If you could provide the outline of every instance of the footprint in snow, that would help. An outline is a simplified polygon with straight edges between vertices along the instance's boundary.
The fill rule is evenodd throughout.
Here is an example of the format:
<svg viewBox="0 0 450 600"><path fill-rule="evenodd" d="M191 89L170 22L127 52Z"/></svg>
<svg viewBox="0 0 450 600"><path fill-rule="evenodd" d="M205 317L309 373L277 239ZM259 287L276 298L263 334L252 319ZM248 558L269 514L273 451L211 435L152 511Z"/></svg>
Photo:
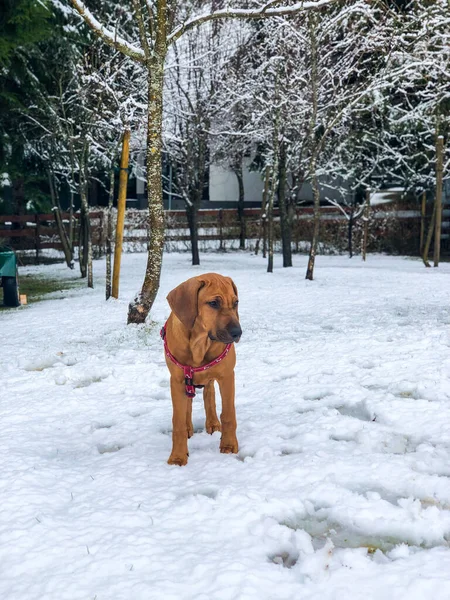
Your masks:
<svg viewBox="0 0 450 600"><path fill-rule="evenodd" d="M345 405L337 406L336 410L343 416L351 417L362 421L373 422L379 422L379 419L375 413L368 408L365 402L359 402L352 405Z"/></svg>
<svg viewBox="0 0 450 600"><path fill-rule="evenodd" d="M272 379L273 382L276 383L295 378L298 374L298 372L287 372L289 373L284 373L274 376Z"/></svg>
<svg viewBox="0 0 450 600"><path fill-rule="evenodd" d="M305 393L303 397L305 399L303 400L319 401L333 394L333 391L329 389L317 389L319 390L315 390Z"/></svg>
<svg viewBox="0 0 450 600"><path fill-rule="evenodd" d="M148 414L149 411L144 409L144 410L129 411L128 414L130 417L134 418L138 418L147 414Z"/></svg>
<svg viewBox="0 0 450 600"><path fill-rule="evenodd" d="M218 488L201 488L197 490L191 490L181 494L179 497L181 498L201 496L215 500L218 494Z"/></svg>
<svg viewBox="0 0 450 600"><path fill-rule="evenodd" d="M102 374L93 374L93 375L82 378L76 382L74 380L74 387L75 389L87 387L93 384L93 383L97 383L100 382L109 377L110 373L104 373Z"/></svg>
<svg viewBox="0 0 450 600"><path fill-rule="evenodd" d="M125 446L124 444L116 443L112 443L110 444L98 444L97 447L99 454L114 453L126 447Z"/></svg>
<svg viewBox="0 0 450 600"><path fill-rule="evenodd" d="M109 429L115 426L117 424L114 422L107 422L101 423L97 422L93 422L91 425L91 431L93 432L99 430L105 429Z"/></svg>
<svg viewBox="0 0 450 600"><path fill-rule="evenodd" d="M357 432L352 433L344 431L345 432L335 432L331 434L330 433L329 439L333 441L340 442L356 442L357 440Z"/></svg>
<svg viewBox="0 0 450 600"><path fill-rule="evenodd" d="M285 568L291 569L297 562L299 554L289 553L288 551L284 551L276 554L270 555L268 557L271 562L277 565L281 565Z"/></svg>

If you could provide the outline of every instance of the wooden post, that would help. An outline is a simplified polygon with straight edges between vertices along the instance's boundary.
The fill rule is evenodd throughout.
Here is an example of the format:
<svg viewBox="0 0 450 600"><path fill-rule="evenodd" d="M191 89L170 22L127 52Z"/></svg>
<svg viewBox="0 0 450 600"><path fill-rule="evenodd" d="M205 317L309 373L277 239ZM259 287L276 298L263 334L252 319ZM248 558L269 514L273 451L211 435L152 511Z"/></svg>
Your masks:
<svg viewBox="0 0 450 600"><path fill-rule="evenodd" d="M422 194L421 209L421 215L420 238L420 244L419 255L423 257L424 243L425 228L426 208L426 194L425 190Z"/></svg>
<svg viewBox="0 0 450 600"><path fill-rule="evenodd" d="M370 191L369 187L366 191L366 199L364 211L364 223L363 236L362 253L362 257L363 261L366 261L367 246L368 240L368 222L369 218L370 200Z"/></svg>
<svg viewBox="0 0 450 600"><path fill-rule="evenodd" d="M444 140L443 136L438 136L436 142L436 214L435 225L434 248L434 267L438 267L440 258L441 237L442 219L442 199L443 177L443 146Z"/></svg>
<svg viewBox="0 0 450 600"><path fill-rule="evenodd" d="M130 129L125 129L123 137L123 142L120 166L117 214L117 220L114 259L112 290L112 297L117 299L119 294L119 288L120 270L123 241L123 237L125 213L126 197L128 173Z"/></svg>

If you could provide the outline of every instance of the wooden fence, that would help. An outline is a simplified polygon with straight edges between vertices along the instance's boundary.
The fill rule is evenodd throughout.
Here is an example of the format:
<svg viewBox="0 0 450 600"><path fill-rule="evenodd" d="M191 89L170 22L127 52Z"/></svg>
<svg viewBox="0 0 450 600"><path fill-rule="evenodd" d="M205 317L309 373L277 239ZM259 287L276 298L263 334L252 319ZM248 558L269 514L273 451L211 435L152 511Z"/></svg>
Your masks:
<svg viewBox="0 0 450 600"><path fill-rule="evenodd" d="M49 249L63 250L55 219L52 213L46 214L16 215L0 215L0 245L7 245L18 251L29 251L35 254L36 262L39 262L42 251ZM106 216L104 211L91 211L90 216L93 244L97 247L104 247L106 239ZM79 213L73 215L74 246L78 246L79 230ZM63 213L62 217L66 228L68 230L70 217L69 213Z"/></svg>
<svg viewBox="0 0 450 600"><path fill-rule="evenodd" d="M416 207L403 207L399 212L394 205L387 210L375 208L371 209L369 250L409 254L418 254L420 224L420 215ZM61 250L62 246L53 213L52 214L0 216L0 244L7 244L19 251L26 251L34 255L38 263L44 250L50 249ZM240 226L236 209L205 209L198 212L199 243L207 247L212 246L224 250L233 246L239 238ZM345 251L347 244L348 220L337 207L321 207L321 249L326 252ZM126 213L124 239L125 249L129 251L145 250L148 237L147 211L128 209ZM165 211L166 225L166 244L169 248L180 249L189 247L189 231L185 211ZM292 232L294 250L303 250L312 233L312 207L299 207L295 210ZM90 212L92 237L95 256L101 255L105 249L107 212L99 209ZM261 232L261 210L256 208L244 210L247 246L253 247ZM354 244L357 249L361 233L362 219L354 225ZM275 208L275 240L280 241L279 212ZM78 215L74 214L74 246L78 245ZM69 213L63 213L62 218L67 229L69 224Z"/></svg>

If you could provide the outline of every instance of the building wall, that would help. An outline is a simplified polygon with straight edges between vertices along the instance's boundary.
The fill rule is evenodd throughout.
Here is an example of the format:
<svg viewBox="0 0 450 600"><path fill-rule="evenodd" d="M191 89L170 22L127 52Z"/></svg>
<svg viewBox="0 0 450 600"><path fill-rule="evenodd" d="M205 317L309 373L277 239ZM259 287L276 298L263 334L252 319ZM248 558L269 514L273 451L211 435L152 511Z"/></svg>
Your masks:
<svg viewBox="0 0 450 600"><path fill-rule="evenodd" d="M209 172L210 176L209 183L209 202L221 204L230 202L237 203L239 191L236 175L231 170L225 169L221 166L212 164ZM259 204L262 198L264 183L260 173L253 171L249 171L247 167L244 167L243 177L244 181L245 203Z"/></svg>
<svg viewBox="0 0 450 600"><path fill-rule="evenodd" d="M235 206L238 199L238 185L236 176L231 170L212 164L210 168L209 191L209 202L204 203L205 207L227 207ZM245 202L247 206L260 206L262 197L264 184L263 179L260 173L248 170L248 166L244 166L244 184ZM327 198L334 200L342 200L342 193L337 189L332 188L339 188L339 182L323 177L321 179L320 192L321 200L325 202ZM312 203L313 199L312 189L310 183L306 183L301 187L300 200L306 203ZM350 194L346 190L345 194Z"/></svg>

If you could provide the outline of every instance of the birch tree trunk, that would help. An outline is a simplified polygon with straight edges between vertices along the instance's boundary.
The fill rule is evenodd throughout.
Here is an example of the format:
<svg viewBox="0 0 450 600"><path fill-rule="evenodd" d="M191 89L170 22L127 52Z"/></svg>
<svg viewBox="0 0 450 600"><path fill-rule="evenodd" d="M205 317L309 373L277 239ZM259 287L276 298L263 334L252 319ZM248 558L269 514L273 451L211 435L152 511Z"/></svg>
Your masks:
<svg viewBox="0 0 450 600"><path fill-rule="evenodd" d="M164 220L163 197L161 169L162 171L162 119L163 97L163 74L166 49L165 30L165 22L161 21L158 25L159 39L150 63L149 70L148 104L149 102L147 140L147 154L146 158L149 219L149 235L147 265L142 288L133 301L129 304L128 317L128 323L140 324L144 322L154 302L159 288L164 242Z"/></svg>

